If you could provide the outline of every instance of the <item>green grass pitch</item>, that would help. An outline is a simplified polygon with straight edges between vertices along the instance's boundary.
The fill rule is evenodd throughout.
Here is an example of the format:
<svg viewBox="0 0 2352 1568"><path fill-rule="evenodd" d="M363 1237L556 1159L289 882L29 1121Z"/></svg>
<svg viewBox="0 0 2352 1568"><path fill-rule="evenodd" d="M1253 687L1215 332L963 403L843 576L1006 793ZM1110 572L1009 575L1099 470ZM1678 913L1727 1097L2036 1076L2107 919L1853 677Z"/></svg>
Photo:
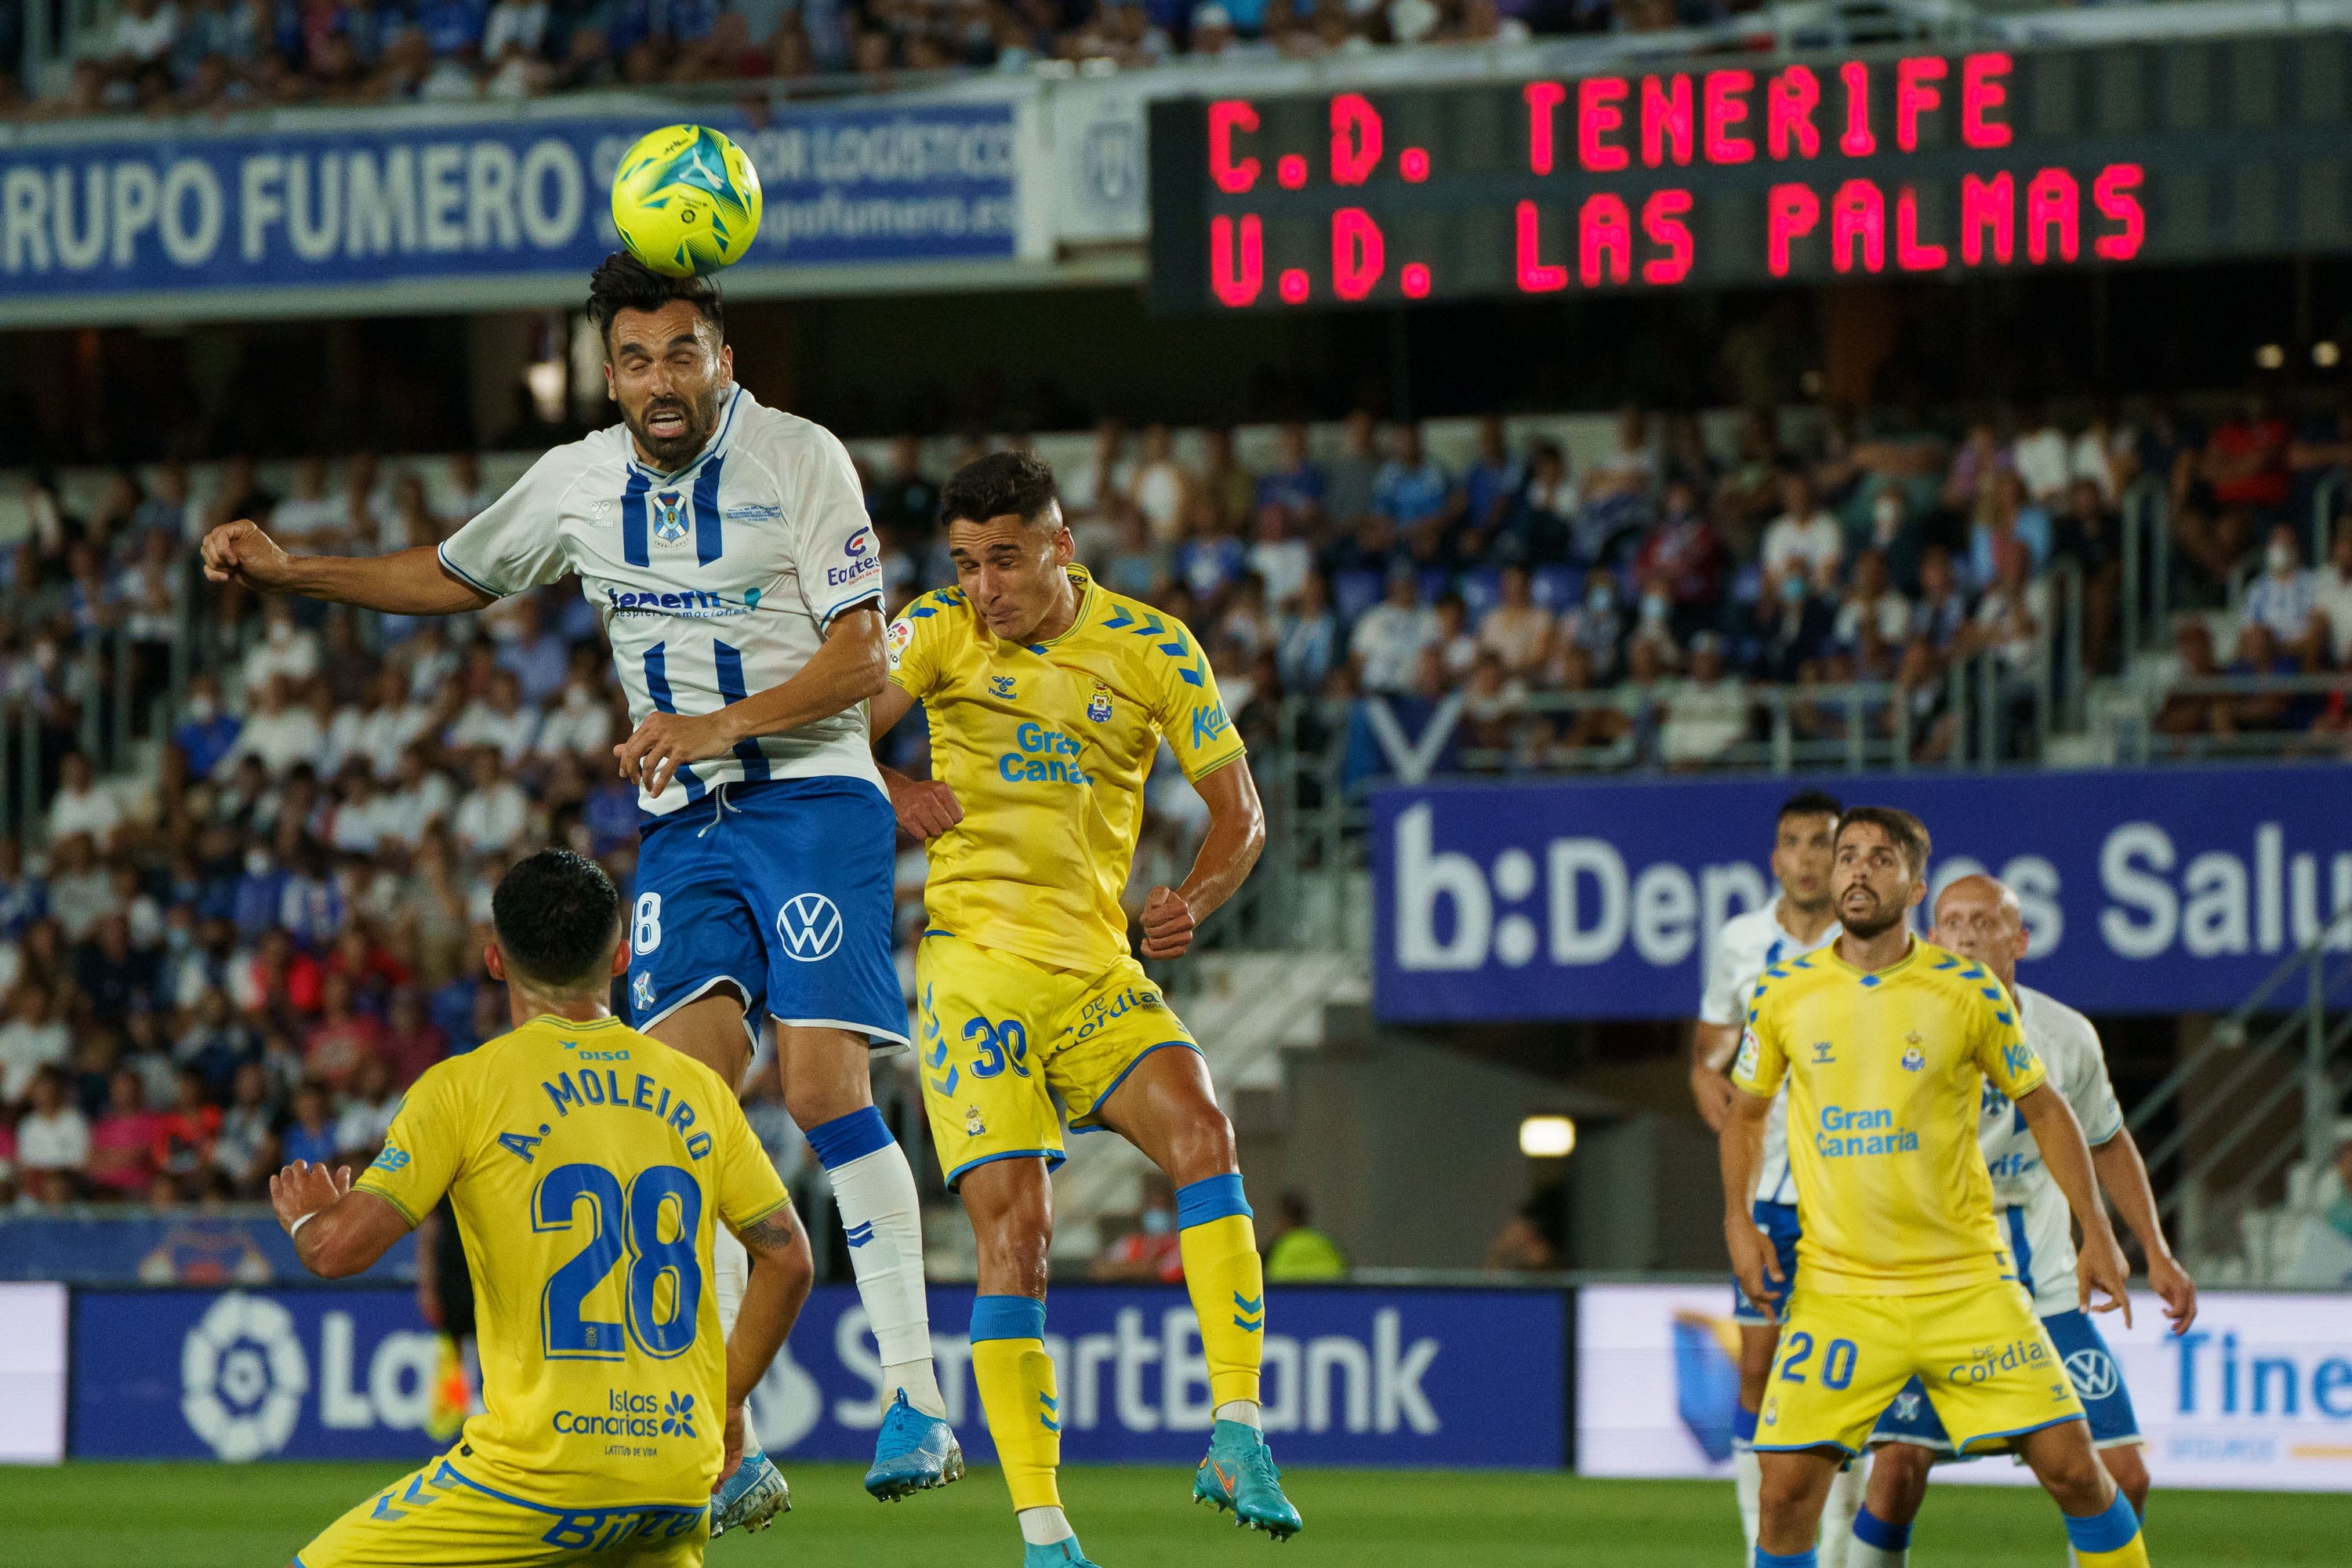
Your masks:
<svg viewBox="0 0 2352 1568"><path fill-rule="evenodd" d="M1604 1481L1554 1475L1395 1471L1293 1471L1285 1479L1309 1528L1280 1548L1188 1501L1189 1476L1176 1469L1075 1467L1064 1472L1065 1499L1090 1556L1106 1568L1531 1568L1591 1561L1621 1568L1736 1568L1739 1553L1730 1487L1720 1483ZM270 1568L280 1565L331 1518L406 1469L383 1465L276 1463L233 1468L213 1465L78 1463L62 1468L0 1470L0 1536L7 1561L52 1568L118 1568L135 1563L174 1568ZM886 1508L865 1498L851 1467L791 1467L796 1510L769 1532L714 1543L713 1568L844 1563L867 1568L1017 1567L1019 1548L999 1476L978 1468L956 1487ZM2352 1496L2158 1492L2151 1502L2150 1551L2160 1568L2343 1563L2352 1531ZM1912 1559L1917 1568L2056 1568L2066 1560L2053 1509L2037 1491L1947 1486L1931 1492Z"/></svg>

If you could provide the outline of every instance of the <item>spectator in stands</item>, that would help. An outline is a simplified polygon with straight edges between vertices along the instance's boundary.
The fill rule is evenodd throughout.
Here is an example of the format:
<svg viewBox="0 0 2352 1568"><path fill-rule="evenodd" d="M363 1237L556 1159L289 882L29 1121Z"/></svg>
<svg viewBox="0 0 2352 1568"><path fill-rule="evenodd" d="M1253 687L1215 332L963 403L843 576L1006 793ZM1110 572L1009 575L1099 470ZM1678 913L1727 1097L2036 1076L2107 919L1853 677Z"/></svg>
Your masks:
<svg viewBox="0 0 2352 1568"><path fill-rule="evenodd" d="M1328 479L1324 469L1310 456L1307 429L1302 423L1287 422L1276 431L1277 455L1276 463L1257 478L1254 503L1262 519L1269 510L1281 514L1285 537L1311 538L1324 524Z"/></svg>
<svg viewBox="0 0 2352 1568"><path fill-rule="evenodd" d="M1670 768L1695 768L1719 760L1748 735L1751 701L1740 679L1728 669L1720 636L1704 631L1693 639L1688 677L1668 683L1664 698L1665 715L1658 734L1659 760Z"/></svg>
<svg viewBox="0 0 2352 1568"><path fill-rule="evenodd" d="M1276 623L1276 659L1280 681L1289 690L1306 693L1320 692L1340 656L1341 629L1330 605L1327 584L1320 572L1307 572L1296 596L1284 606Z"/></svg>
<svg viewBox="0 0 2352 1568"><path fill-rule="evenodd" d="M1645 590L1664 593L1671 606L1675 637L1681 642L1714 621L1719 606L1728 556L1722 541L1700 508L1696 491L1688 480L1677 479L1666 486L1662 516L1644 534L1633 556L1633 575Z"/></svg>
<svg viewBox="0 0 2352 1568"><path fill-rule="evenodd" d="M2027 500L2044 508L2054 508L2065 494L2072 474L2072 445L2065 432L2038 405L2029 405L2011 450L2009 471L2020 481Z"/></svg>
<svg viewBox="0 0 2352 1568"><path fill-rule="evenodd" d="M236 1196L247 1199L264 1194L268 1176L278 1169L277 1110L272 1103L268 1072L258 1059L240 1063L212 1146L212 1165L226 1177Z"/></svg>
<svg viewBox="0 0 2352 1568"><path fill-rule="evenodd" d="M1811 478L1801 471L1792 470L1782 477L1780 490L1783 510L1765 531L1761 559L1767 573L1784 582L1793 574L1811 586L1832 584L1844 551L1843 531L1833 514L1818 503Z"/></svg>
<svg viewBox="0 0 2352 1568"><path fill-rule="evenodd" d="M155 1173L152 1155L159 1119L147 1109L143 1083L138 1073L126 1068L116 1070L109 1080L106 1110L91 1129L87 1178L100 1195L121 1198L146 1194Z"/></svg>
<svg viewBox="0 0 2352 1568"><path fill-rule="evenodd" d="M478 856L509 849L519 842L530 820L530 801L502 764L498 748L485 744L472 752L468 773L473 788L457 805L450 823L459 845L469 854Z"/></svg>
<svg viewBox="0 0 2352 1568"><path fill-rule="evenodd" d="M1617 675L1620 649L1629 626L1614 580L1606 573L1595 572L1587 575L1582 601L1560 613L1554 625L1554 647L1573 646L1584 651L1592 680L1602 684L1613 680Z"/></svg>
<svg viewBox="0 0 2352 1568"><path fill-rule="evenodd" d="M1344 1279L1348 1267L1345 1254L1328 1236L1313 1226L1309 1202L1305 1194L1292 1188L1282 1193L1265 1247L1264 1271L1267 1281L1279 1284L1329 1282Z"/></svg>
<svg viewBox="0 0 2352 1568"><path fill-rule="evenodd" d="M43 1068L30 1081L28 1108L16 1125L16 1160L22 1189L27 1197L51 1204L68 1202L78 1196L80 1180L89 1163L91 1132L88 1121L70 1098L68 1079L63 1069L54 1065Z"/></svg>
<svg viewBox="0 0 2352 1568"><path fill-rule="evenodd" d="M1860 646L1869 627L1885 643L1899 645L1908 635L1914 613L1914 605L1889 584L1885 553L1874 548L1863 550L1855 558L1832 633L1832 641L1850 649Z"/></svg>
<svg viewBox="0 0 2352 1568"><path fill-rule="evenodd" d="M191 777L208 778L234 749L242 727L239 718L222 710L218 679L208 670L191 675L183 721L173 732L173 742L178 749Z"/></svg>
<svg viewBox="0 0 2352 1568"><path fill-rule="evenodd" d="M2326 634L2317 603L2318 576L2301 568L2294 530L2283 522L2271 528L2264 552L2263 571L2248 584L2242 611L2247 619L2267 626L2285 652L2299 655L2307 646L2316 649Z"/></svg>
<svg viewBox="0 0 2352 1568"><path fill-rule="evenodd" d="M156 1174L171 1182L182 1198L194 1197L213 1163L215 1142L222 1122L222 1111L208 1100L204 1076L193 1068L181 1068L175 1075L175 1096L167 1109L156 1116L151 1158Z"/></svg>
<svg viewBox="0 0 2352 1568"><path fill-rule="evenodd" d="M9 994L6 1021L0 1024L0 1120L8 1109L23 1103L42 1070L65 1065L71 1049L71 1034L66 1023L54 1016L55 999L47 980L37 975L26 975L19 979Z"/></svg>
<svg viewBox="0 0 2352 1568"><path fill-rule="evenodd" d="M89 759L79 750L68 752L60 763L58 789L50 805L49 832L56 837L84 835L101 851L110 847L123 820L121 806L112 791L96 782Z"/></svg>
<svg viewBox="0 0 2352 1568"><path fill-rule="evenodd" d="M15 836L0 835L0 939L12 941L20 936L30 922L45 914L47 907L47 887L43 879L25 867L21 847Z"/></svg>
<svg viewBox="0 0 2352 1568"><path fill-rule="evenodd" d="M1425 563L1450 563L1448 533L1464 514L1465 498L1444 466L1427 453L1420 426L1408 423L1398 426L1391 434L1390 457L1375 475L1373 510L1391 523L1413 561Z"/></svg>
<svg viewBox="0 0 2352 1568"><path fill-rule="evenodd" d="M1145 1177L1143 1205L1134 1230L1112 1242L1088 1267L1088 1278L1096 1280L1181 1285L1185 1276L1178 1241L1173 1189L1164 1175L1155 1171Z"/></svg>
<svg viewBox="0 0 2352 1568"><path fill-rule="evenodd" d="M1539 673L1549 653L1554 623L1550 613L1532 601L1530 577L1526 566L1515 564L1503 567L1497 581L1497 601L1478 627L1479 647L1496 655L1505 676L1524 679Z"/></svg>
<svg viewBox="0 0 2352 1568"><path fill-rule="evenodd" d="M89 939L100 921L117 907L109 873L97 856L89 834L73 833L53 842L50 875L47 881L47 907L65 942L77 944Z"/></svg>
<svg viewBox="0 0 2352 1568"><path fill-rule="evenodd" d="M1349 640L1349 652L1359 688L1369 694L1400 694L1411 689L1421 652L1433 641L1437 631L1435 616L1418 602L1417 579L1410 568L1401 565L1390 572L1385 597L1358 618Z"/></svg>
<svg viewBox="0 0 2352 1568"><path fill-rule="evenodd" d="M299 1161L331 1166L338 1151L328 1091L320 1082L305 1081L295 1090L292 1100L292 1115L281 1132L282 1158L289 1163Z"/></svg>
<svg viewBox="0 0 2352 1568"><path fill-rule="evenodd" d="M2306 700L2286 691L2258 689L2231 696L2215 704L2211 711L2213 734L2225 737L2249 732L2307 727L2311 714ZM2283 648L2273 628L2260 620L2250 620L2241 628L2236 657L2221 673L2238 679L2294 677L2301 672L2298 662Z"/></svg>
<svg viewBox="0 0 2352 1568"><path fill-rule="evenodd" d="M1807 557L1801 553L1788 556L1785 570L1767 569L1763 594L1755 607L1755 633L1759 649L1755 669L1764 679L1783 683L1796 682L1805 672L1806 667L1822 654L1834 629L1834 603L1816 591Z"/></svg>
<svg viewBox="0 0 2352 1568"><path fill-rule="evenodd" d="M371 1055L360 1061L334 1128L338 1161L360 1170L371 1162L381 1149L401 1098L393 1082L391 1069L382 1057Z"/></svg>
<svg viewBox="0 0 2352 1568"><path fill-rule="evenodd" d="M1492 752L1517 752L1527 710L1526 683L1507 674L1502 658L1490 648L1478 649L1463 689L1460 731L1465 745Z"/></svg>
<svg viewBox="0 0 2352 1568"><path fill-rule="evenodd" d="M1503 419L1496 415L1482 416L1476 423L1476 458L1464 474L1461 488L1464 505L1464 531L1460 552L1466 561L1486 559L1491 543L1502 529L1510 506L1527 481L1527 464L1508 452Z"/></svg>
<svg viewBox="0 0 2352 1568"><path fill-rule="evenodd" d="M2084 654L2093 674L2106 673L2114 643L2122 565L2116 528L2109 516L2105 493L2096 479L2077 477L2070 484L2066 512L2055 521L2053 535L2051 561L2070 563L2082 574Z"/></svg>
<svg viewBox="0 0 2352 1568"><path fill-rule="evenodd" d="M1235 456L1234 432L1230 426L1213 426L1202 432L1203 460L1192 485L1196 506L1204 507L1216 531L1239 534L1246 530L1252 518L1256 484L1254 476L1239 463Z"/></svg>
<svg viewBox="0 0 2352 1568"><path fill-rule="evenodd" d="M1922 557L1919 596L1915 607L1910 634L1923 638L1937 653L1952 648L1970 624L1970 606L1948 552L1941 545L1930 545Z"/></svg>
<svg viewBox="0 0 2352 1568"><path fill-rule="evenodd" d="M1342 423L1342 450L1325 471L1323 502L1329 523L1343 534L1354 533L1377 510L1376 488L1383 465L1376 447L1377 426L1371 414L1360 408L1350 413Z"/></svg>
<svg viewBox="0 0 2352 1568"><path fill-rule="evenodd" d="M2235 416L2215 426L2206 448L2200 474L2224 514L2245 517L2251 524L2265 527L2281 519L2292 491L2288 459L2294 434L2288 422L2277 414L2267 388L2259 384L2248 387Z"/></svg>
<svg viewBox="0 0 2352 1568"><path fill-rule="evenodd" d="M2315 611L2325 620L2327 628L2329 658L2337 669L2352 669L2352 515L2336 520L2327 564L2313 574ZM5 859L0 859L0 910L5 910L7 883ZM5 919L0 919L0 930L5 930Z"/></svg>
<svg viewBox="0 0 2352 1568"><path fill-rule="evenodd" d="M1144 518L1149 537L1157 547L1172 547L1182 536L1193 483L1191 474L1175 458L1172 429L1162 422L1148 426L1142 434L1139 457L1128 489L1128 497Z"/></svg>
<svg viewBox="0 0 2352 1568"><path fill-rule="evenodd" d="M379 1056L383 1046L383 1025L375 1018L356 1009L354 980L345 974L329 972L322 980L320 1017L310 1029L303 1054L306 1073L338 1092L355 1082L362 1064Z"/></svg>

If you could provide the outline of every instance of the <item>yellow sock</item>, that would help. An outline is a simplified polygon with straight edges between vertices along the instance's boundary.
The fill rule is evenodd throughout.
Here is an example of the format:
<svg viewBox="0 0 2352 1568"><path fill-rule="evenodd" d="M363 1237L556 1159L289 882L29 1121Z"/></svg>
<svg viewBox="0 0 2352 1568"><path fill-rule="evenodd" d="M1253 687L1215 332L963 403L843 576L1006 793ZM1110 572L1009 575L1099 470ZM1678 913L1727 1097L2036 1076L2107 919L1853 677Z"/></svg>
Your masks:
<svg viewBox="0 0 2352 1568"><path fill-rule="evenodd" d="M2082 1568L2151 1568L2138 1519L2128 1501L2118 1490L2109 1509L2103 1514L2085 1519L2065 1517L2066 1531Z"/></svg>
<svg viewBox="0 0 2352 1568"><path fill-rule="evenodd" d="M1015 1510L1060 1506L1056 1477L1061 1424L1055 1368L1042 1342L1045 1308L1044 1301L1022 1296L985 1295L975 1299L971 1326L971 1364L980 1397Z"/></svg>
<svg viewBox="0 0 2352 1568"><path fill-rule="evenodd" d="M1238 1173L1191 1183L1177 1193L1181 1251L1188 1289L1199 1321L1213 1404L1259 1403L1265 1317L1263 1266L1256 1249L1252 1215Z"/></svg>

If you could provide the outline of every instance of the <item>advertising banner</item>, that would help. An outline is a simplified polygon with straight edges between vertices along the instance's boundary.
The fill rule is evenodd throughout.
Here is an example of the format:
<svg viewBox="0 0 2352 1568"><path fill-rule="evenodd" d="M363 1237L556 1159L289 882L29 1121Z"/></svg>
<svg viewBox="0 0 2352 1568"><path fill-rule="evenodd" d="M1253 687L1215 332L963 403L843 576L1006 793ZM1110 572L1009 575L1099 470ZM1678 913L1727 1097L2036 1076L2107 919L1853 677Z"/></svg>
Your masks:
<svg viewBox="0 0 2352 1568"><path fill-rule="evenodd" d="M68 1291L61 1284L0 1284L0 1463L58 1463L65 1455L68 1371Z"/></svg>
<svg viewBox="0 0 2352 1568"><path fill-rule="evenodd" d="M193 1212L175 1214L22 1214L0 1216L0 1280L53 1280L77 1284L218 1285L309 1280L291 1242L268 1210L257 1207L251 1213ZM415 1244L413 1235L401 1237L362 1278L375 1282L414 1279Z"/></svg>
<svg viewBox="0 0 2352 1568"><path fill-rule="evenodd" d="M402 1458L434 1450L423 1430L437 1348L405 1289L293 1291L82 1291L75 1312L74 1453L79 1458ZM1558 1468L1565 1453L1565 1302L1558 1291L1318 1289L1283 1289L1269 1307L1265 1423L1285 1464ZM1066 1458L1074 1462L1198 1463L1213 1418L1197 1321L1181 1289L1076 1286L1053 1292L1047 1342L1060 1365ZM854 1288L819 1287L751 1407L766 1448L778 1456L864 1461L884 1413L879 1357ZM931 1291L934 1342L950 1415L970 1458L992 1459L970 1370L970 1289Z"/></svg>
<svg viewBox="0 0 2352 1568"><path fill-rule="evenodd" d="M623 153L645 132L680 120L707 123L738 140L760 174L766 205L760 235L743 265L791 266L1013 257L1017 226L1014 108L1004 101L785 110L756 127L735 106L693 105L577 117L441 121L405 117L363 120L356 128L218 135L194 132L0 145L0 307L16 297L324 287L587 271L617 244L608 214L608 184Z"/></svg>
<svg viewBox="0 0 2352 1568"><path fill-rule="evenodd" d="M1775 810L1798 784L1772 778L1717 781L1475 784L1381 791L1373 799L1375 1004L1381 1019L1402 1023L1688 1017L1696 1013L1704 966L1722 921L1771 896L1769 856ZM1934 837L1933 886L1983 869L2016 889L2034 940L2019 978L2084 1011L2137 1014L2231 1009L2352 899L2352 768L2331 766L1822 778L1851 803L1899 805L1921 816Z"/></svg>
<svg viewBox="0 0 2352 1568"><path fill-rule="evenodd" d="M2266 1490L2352 1490L2352 1295L2208 1291L2189 1333L2173 1336L2156 1300L2143 1289L2135 1296L2132 1327L2112 1313L2097 1319L2112 1354L2080 1351L2065 1363L2079 1387L2124 1380L2146 1440L2145 1458L2157 1487ZM1730 1477L1731 1425L1738 1389L1738 1342L1727 1280L1723 1286L1589 1286L1579 1294L1577 1419L1579 1469L1588 1475L1642 1477ZM2031 1474L2004 1457L1939 1468L1936 1479L1973 1484L2032 1484Z"/></svg>

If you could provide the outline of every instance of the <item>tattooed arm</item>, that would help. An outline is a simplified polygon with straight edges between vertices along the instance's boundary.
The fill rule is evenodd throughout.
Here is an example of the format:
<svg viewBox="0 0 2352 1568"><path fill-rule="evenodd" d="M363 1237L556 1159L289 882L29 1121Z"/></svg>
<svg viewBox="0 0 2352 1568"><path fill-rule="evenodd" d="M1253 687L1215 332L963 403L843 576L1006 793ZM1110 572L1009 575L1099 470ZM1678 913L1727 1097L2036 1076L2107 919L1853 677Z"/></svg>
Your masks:
<svg viewBox="0 0 2352 1568"><path fill-rule="evenodd" d="M741 1455L741 1406L768 1369L809 1295L814 1274L809 1245L790 1201L735 1233L750 1253L749 1277L736 1321L727 1344L727 1457L719 1473L722 1479L733 1470Z"/></svg>

